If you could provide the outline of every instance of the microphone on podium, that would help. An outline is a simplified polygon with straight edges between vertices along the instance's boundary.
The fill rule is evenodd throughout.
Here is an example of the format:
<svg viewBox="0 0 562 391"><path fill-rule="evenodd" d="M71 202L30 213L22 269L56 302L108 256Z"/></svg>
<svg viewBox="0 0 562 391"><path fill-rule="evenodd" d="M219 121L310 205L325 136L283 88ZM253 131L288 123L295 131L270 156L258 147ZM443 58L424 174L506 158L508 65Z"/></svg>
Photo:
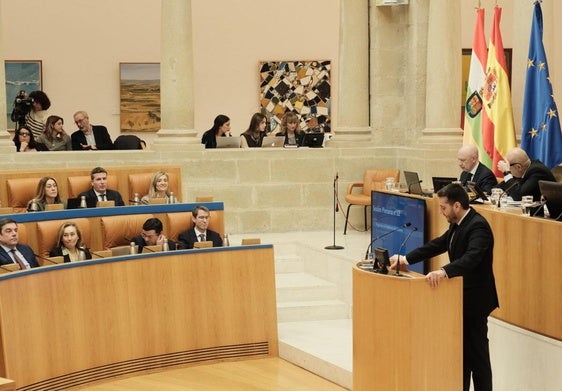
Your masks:
<svg viewBox="0 0 562 391"><path fill-rule="evenodd" d="M400 254L402 251L405 245L411 236L416 230L417 232L417 227L413 227L404 240L401 244L399 250L397 254L398 255L398 259L396 265L396 271L394 275L397 276L401 276L406 277L406 275L400 274Z"/></svg>
<svg viewBox="0 0 562 391"><path fill-rule="evenodd" d="M377 241L403 228L407 228L407 227L411 226L411 222L407 222L402 225L403 226L398 227L378 236L370 242L369 246L367 248L364 259L367 260L368 258L369 253L372 248L372 245Z"/></svg>
<svg viewBox="0 0 562 391"><path fill-rule="evenodd" d="M41 256L35 253L33 255L37 258L38 258L51 264L58 264L58 263L53 261L50 259L46 257Z"/></svg>

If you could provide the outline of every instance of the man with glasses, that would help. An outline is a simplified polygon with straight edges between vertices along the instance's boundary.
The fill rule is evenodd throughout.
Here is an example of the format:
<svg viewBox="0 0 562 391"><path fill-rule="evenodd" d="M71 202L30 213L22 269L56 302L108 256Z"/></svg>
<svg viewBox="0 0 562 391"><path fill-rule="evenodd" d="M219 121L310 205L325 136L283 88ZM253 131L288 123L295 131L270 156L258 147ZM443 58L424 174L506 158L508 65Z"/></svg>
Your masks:
<svg viewBox="0 0 562 391"><path fill-rule="evenodd" d="M79 111L74 114L74 120L79 129L72 133L71 137L73 150L110 150L114 149L113 143L106 127L99 125L90 125L89 118L87 112L83 111Z"/></svg>
<svg viewBox="0 0 562 391"><path fill-rule="evenodd" d="M541 195L538 180L551 181L557 181L552 173L543 163L538 160L531 160L525 151L522 148L514 147L506 154L505 159L498 162L497 167L499 171L503 172L504 177L504 181L498 184L498 187L504 190L514 201L520 201L524 195L532 195L534 201L540 201Z"/></svg>
<svg viewBox="0 0 562 391"><path fill-rule="evenodd" d="M223 244L220 234L208 229L210 214L209 209L204 206L200 205L194 208L192 212L192 220L194 224L194 227L181 233L178 238L179 242L179 249L190 249L194 248L194 242L201 242L210 241L213 243L213 247L221 247Z"/></svg>
<svg viewBox="0 0 562 391"><path fill-rule="evenodd" d="M166 236L163 233L163 225L161 221L157 218L150 218L145 221L142 227L142 233L138 236L134 237L132 240L138 247L139 254L144 249L142 248L146 246L163 245L166 239L168 243L169 250L175 250L177 246L175 242L168 240Z"/></svg>

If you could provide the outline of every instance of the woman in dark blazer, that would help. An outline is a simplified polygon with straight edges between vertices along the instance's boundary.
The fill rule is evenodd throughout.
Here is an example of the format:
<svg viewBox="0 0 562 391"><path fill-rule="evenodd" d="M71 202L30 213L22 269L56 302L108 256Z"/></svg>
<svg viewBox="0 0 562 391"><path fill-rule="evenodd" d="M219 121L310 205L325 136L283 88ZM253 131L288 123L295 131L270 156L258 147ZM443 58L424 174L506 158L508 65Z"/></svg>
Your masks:
<svg viewBox="0 0 562 391"><path fill-rule="evenodd" d="M73 262L90 259L92 258L91 254L82 242L82 234L76 223L72 222L66 222L60 227L57 238L57 247L53 248L50 253L50 257L59 256L63 256L65 263L69 262Z"/></svg>

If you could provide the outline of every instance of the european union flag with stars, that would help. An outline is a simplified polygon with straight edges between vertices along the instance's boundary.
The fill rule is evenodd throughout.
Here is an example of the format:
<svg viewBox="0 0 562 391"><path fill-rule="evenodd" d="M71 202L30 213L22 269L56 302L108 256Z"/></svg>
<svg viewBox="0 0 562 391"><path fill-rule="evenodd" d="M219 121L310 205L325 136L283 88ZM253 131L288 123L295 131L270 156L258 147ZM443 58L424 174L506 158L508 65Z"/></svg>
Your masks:
<svg viewBox="0 0 562 391"><path fill-rule="evenodd" d="M534 6L534 11L531 32L523 107L521 146L527 153L531 159L539 159L549 168L553 168L562 162L562 135L560 126L559 113L553 95L552 85L550 79L546 56L542 39L543 29L542 9L538 0Z"/></svg>

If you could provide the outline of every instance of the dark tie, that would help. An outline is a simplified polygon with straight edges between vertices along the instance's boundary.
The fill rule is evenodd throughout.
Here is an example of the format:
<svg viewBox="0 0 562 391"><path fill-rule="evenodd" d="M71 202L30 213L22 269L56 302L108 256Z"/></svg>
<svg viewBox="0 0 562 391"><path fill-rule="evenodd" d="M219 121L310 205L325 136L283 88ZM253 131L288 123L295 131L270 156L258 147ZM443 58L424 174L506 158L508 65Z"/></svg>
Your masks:
<svg viewBox="0 0 562 391"><path fill-rule="evenodd" d="M205 239L205 234L201 234L199 235L200 241L200 242L204 242L206 238Z"/></svg>
<svg viewBox="0 0 562 391"><path fill-rule="evenodd" d="M12 252L13 257L19 266L21 270L25 270L26 268L26 266L23 260L17 255L16 250L17 249L11 249L10 252Z"/></svg>
<svg viewBox="0 0 562 391"><path fill-rule="evenodd" d="M102 201L106 201L106 195L104 194L100 194L100 200Z"/></svg>
<svg viewBox="0 0 562 391"><path fill-rule="evenodd" d="M466 184L466 183L471 181L473 176L474 175L470 172L469 172L466 177L465 186Z"/></svg>

